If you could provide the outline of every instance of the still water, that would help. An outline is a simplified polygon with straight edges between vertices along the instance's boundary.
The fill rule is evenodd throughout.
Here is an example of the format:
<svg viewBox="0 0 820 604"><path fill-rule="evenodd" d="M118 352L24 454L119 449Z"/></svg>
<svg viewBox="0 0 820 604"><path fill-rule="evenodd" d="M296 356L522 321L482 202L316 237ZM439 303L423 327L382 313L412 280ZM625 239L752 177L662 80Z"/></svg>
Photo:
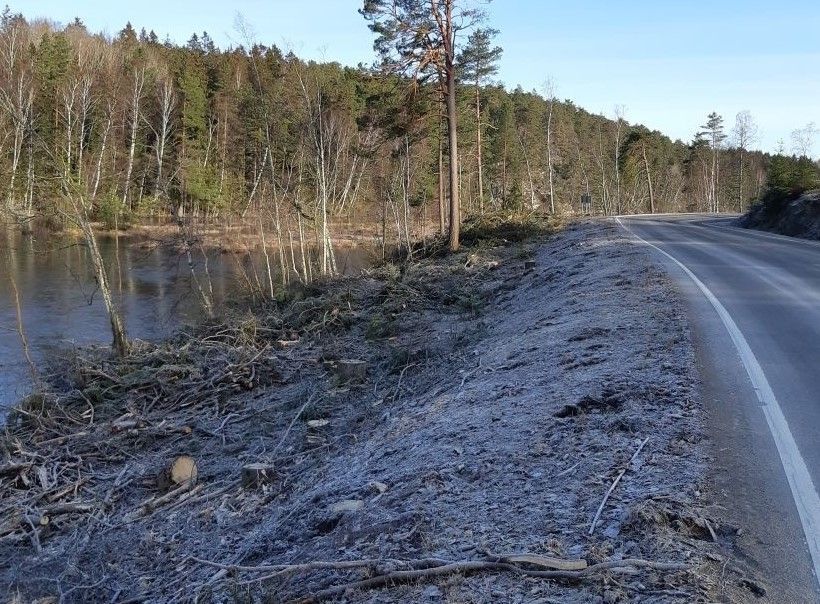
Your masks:
<svg viewBox="0 0 820 604"><path fill-rule="evenodd" d="M73 239L55 240L54 234L47 237L0 235L0 420L5 414L5 410L29 392L31 381L17 329L17 320L10 270L15 278L19 292L24 326L35 364L43 370L55 359L65 355L78 346L93 344L109 345L111 340L107 316L91 270L86 247ZM100 235L99 244L109 272L110 283L124 316L129 337L147 340L161 339L182 326L197 323L203 316L201 301L193 282L187 256L172 247L150 245L127 238ZM228 254L212 251L207 253L207 269L216 309L228 299L247 291L246 274L254 281L254 270L265 285L265 273L259 256ZM365 264L362 250L337 253L337 259L350 273ZM198 252L193 254L194 267L203 287L207 287L206 256Z"/></svg>

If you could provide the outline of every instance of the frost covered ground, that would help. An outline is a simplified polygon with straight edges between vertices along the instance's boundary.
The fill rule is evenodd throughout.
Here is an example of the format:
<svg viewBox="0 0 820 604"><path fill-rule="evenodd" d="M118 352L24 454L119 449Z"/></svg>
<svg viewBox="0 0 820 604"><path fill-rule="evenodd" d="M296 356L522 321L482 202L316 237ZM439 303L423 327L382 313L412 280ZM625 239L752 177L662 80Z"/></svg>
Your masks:
<svg viewBox="0 0 820 604"><path fill-rule="evenodd" d="M242 361L230 356L234 387L193 405L191 394L217 356L193 349L171 365L164 359L154 372L170 384L149 404L139 396L152 382L133 382L123 367L100 364L79 387L110 393L127 382L127 407L100 406L90 423L84 406L60 411L78 421L60 437L27 419L12 421L2 447L5 459L0 505L7 518L0 527L0 585L23 601L50 596L69 601L198 601L479 602L685 602L751 599L757 584L736 573L721 553L737 529L720 522L705 494L707 448L692 345L683 308L667 277L626 233L607 221L575 224L557 235L506 245L477 244L458 255L376 270L310 291L279 314L242 325ZM197 460L198 481L166 494L156 483L157 472L179 453ZM345 383L333 368L350 358L368 363L363 383ZM242 470L251 461L275 468L261 483L242 483ZM46 527L30 521L46 516L45 501L88 506L55 512ZM560 565L581 563L592 571L560 570ZM535 563L516 559L525 552Z"/></svg>

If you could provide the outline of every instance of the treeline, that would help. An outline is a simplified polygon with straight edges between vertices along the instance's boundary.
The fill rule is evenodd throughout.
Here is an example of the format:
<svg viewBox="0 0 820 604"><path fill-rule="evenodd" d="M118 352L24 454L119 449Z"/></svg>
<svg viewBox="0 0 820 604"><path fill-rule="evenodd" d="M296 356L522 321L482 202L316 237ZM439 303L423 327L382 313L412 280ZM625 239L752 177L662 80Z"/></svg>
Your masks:
<svg viewBox="0 0 820 604"><path fill-rule="evenodd" d="M314 240L322 250L321 269L333 270L332 228L342 222L379 226L392 239L405 244L427 224L446 230L448 143L440 93L433 82L409 83L404 77L372 68L310 62L248 39L242 47L219 50L207 34L195 35L183 46L159 40L153 32L136 32L129 24L112 39L89 32L79 19L63 28L47 21L29 21L6 10L0 27L0 185L7 214L19 217L43 217L59 225L72 210L71 198L79 195L92 218L116 227L151 216L192 216L204 220L260 222L283 247L294 241ZM713 114L690 145L627 122L617 110L612 119L556 99L547 86L544 95L490 83L500 48L482 55L488 64L476 63L474 50L486 50L492 30L482 30L459 55L457 86L459 187L462 212L469 215L491 210L580 211L580 198L588 194L595 214L695 211L740 211L760 193L771 157L746 148L750 141Z"/></svg>

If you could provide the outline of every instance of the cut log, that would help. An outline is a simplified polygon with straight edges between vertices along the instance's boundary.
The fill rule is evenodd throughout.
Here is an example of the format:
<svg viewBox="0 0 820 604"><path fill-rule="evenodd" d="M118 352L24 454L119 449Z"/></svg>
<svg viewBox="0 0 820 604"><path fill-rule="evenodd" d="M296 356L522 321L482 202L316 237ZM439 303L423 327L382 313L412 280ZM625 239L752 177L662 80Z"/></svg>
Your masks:
<svg viewBox="0 0 820 604"><path fill-rule="evenodd" d="M517 564L529 564L536 567L567 571L576 571L588 568L587 560L579 559L565 559L548 556L525 553L523 554L510 554L498 556L499 561Z"/></svg>
<svg viewBox="0 0 820 604"><path fill-rule="evenodd" d="M186 455L184 455L176 458L170 468L170 472L171 480L174 484L179 485L189 482L195 482L198 474L197 464L193 458Z"/></svg>
<svg viewBox="0 0 820 604"><path fill-rule="evenodd" d="M537 264L537 262L532 260L529 260L524 262L524 266L525 270L531 270L536 268Z"/></svg>
<svg viewBox="0 0 820 604"><path fill-rule="evenodd" d="M308 428L315 431L319 431L326 427L330 424L330 421L326 419L318 419L314 420L310 420L306 422Z"/></svg>
<svg viewBox="0 0 820 604"><path fill-rule="evenodd" d="M172 487L177 487L186 484L192 485L196 482L198 471L196 461L191 457L187 455L183 455L176 458L167 468L160 472L157 478L157 484L160 490L167 490Z"/></svg>
<svg viewBox="0 0 820 604"><path fill-rule="evenodd" d="M256 463L251 463L242 467L242 484L247 488L257 487L263 484L269 483L273 481L276 475L275 468L272 464Z"/></svg>

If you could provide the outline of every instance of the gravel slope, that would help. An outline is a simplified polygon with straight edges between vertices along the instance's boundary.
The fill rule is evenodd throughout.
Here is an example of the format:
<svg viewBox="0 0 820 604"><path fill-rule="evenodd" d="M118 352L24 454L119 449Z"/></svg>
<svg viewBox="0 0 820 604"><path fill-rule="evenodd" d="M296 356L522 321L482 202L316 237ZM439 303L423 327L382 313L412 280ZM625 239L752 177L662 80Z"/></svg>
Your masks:
<svg viewBox="0 0 820 604"><path fill-rule="evenodd" d="M399 558L469 558L485 553L526 551L598 561L625 556L673 562L692 559L708 529L698 525L699 484L705 465L702 418L694 387L693 352L682 310L662 272L651 265L646 253L610 224L576 226L545 245L532 246L536 266L530 271L500 270L483 286L491 301L479 320L483 334L460 355L451 355L444 367L414 375L401 411L391 410L382 429L349 455L332 462L318 496L332 492L340 499L356 498L371 480L391 485L385 493L368 501L360 511L344 516L329 534L314 542L288 549L287 557L336 549L345 556ZM562 601L690 600L705 595L709 581L690 574L649 574L633 580L600 580L569 586L495 575L356 596L355 601L537 601L541 598ZM592 536L587 535L592 517L613 480L645 438L647 444L613 493ZM444 320L433 313L424 320L437 325L434 338L441 339L473 326L473 322ZM680 531L694 543L688 545L677 538Z"/></svg>

